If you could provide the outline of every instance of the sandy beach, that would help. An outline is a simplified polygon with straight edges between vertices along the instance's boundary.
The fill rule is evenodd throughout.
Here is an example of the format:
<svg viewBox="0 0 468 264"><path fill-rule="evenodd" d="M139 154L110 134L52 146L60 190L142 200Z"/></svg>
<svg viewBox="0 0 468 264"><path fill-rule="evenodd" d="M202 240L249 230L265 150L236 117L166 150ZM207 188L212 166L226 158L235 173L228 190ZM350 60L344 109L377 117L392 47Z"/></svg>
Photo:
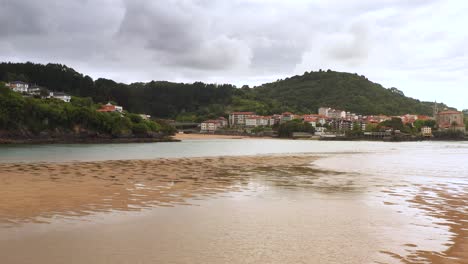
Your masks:
<svg viewBox="0 0 468 264"><path fill-rule="evenodd" d="M361 191L360 187L353 186L349 179L344 177L343 173L319 169L310 164L319 158L311 155L259 156L163 159L149 160L126 160L95 162L37 163L8 163L0 164L0 192L3 200L0 206L0 224L4 229L17 228L25 224L44 224L51 223L59 217L80 217L104 212L137 211L155 207L173 207L179 205L190 205L192 201L201 200L227 192L239 192L246 188L251 188L252 179L259 179L284 189L300 189L311 188L320 193L355 193ZM402 263L468 263L468 232L466 188L454 192L447 186L440 185L431 187L423 186L414 186L419 189L417 195L409 195L386 188L384 192L391 196L399 197L403 196L412 206L441 221L437 225L448 227L453 236L445 251L440 252L420 250L416 244L406 243L401 246L407 254L384 250L380 252ZM388 201L382 207L394 205Z"/></svg>
<svg viewBox="0 0 468 264"><path fill-rule="evenodd" d="M185 204L187 198L206 196L220 192L239 189L249 180L245 176L252 172L259 173L267 173L279 170L284 171L286 175L301 170L312 173L327 173L307 166L316 158L308 155L297 156L280 156L196 158L145 160L127 160L95 162L49 163L27 163L0 164L0 192L4 202L0 204L0 222L12 224L17 224L23 222L36 221L39 216L47 222L47 218L56 215L84 215L94 212L114 210L137 210L144 207L153 206L171 206L175 204Z"/></svg>
<svg viewBox="0 0 468 264"><path fill-rule="evenodd" d="M245 136L227 135L207 134L195 134L191 133L189 134L181 133L177 133L173 138L177 140L198 140L219 139L260 139L263 137L251 137ZM264 138L273 139L270 137L266 137Z"/></svg>

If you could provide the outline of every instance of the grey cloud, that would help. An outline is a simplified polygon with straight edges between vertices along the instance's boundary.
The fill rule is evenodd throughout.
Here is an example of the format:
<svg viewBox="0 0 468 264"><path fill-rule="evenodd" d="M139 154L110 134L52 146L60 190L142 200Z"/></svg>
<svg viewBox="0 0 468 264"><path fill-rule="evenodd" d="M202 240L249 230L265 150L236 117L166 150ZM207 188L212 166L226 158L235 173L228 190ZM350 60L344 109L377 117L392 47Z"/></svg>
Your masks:
<svg viewBox="0 0 468 264"><path fill-rule="evenodd" d="M15 35L37 35L45 31L45 26L41 20L42 11L34 2L20 1L0 1L0 38L5 37L9 37Z"/></svg>
<svg viewBox="0 0 468 264"><path fill-rule="evenodd" d="M419 87L427 87L427 82L441 83L439 76L448 76L461 87L467 82L468 70L465 65L466 60L468 35L464 27L468 21L465 15L468 5L465 1L420 0L352 0L348 1L334 0L287 1L279 0L166 0L162 1L136 0L0 0L0 60L47 62L65 63L95 77L114 78L118 81L148 81L152 79L179 81L207 81L254 85L307 71L327 68L364 74L370 78L387 86L395 86L410 94ZM413 80L408 80L408 75L415 76ZM430 95L430 90L423 93Z"/></svg>
<svg viewBox="0 0 468 264"><path fill-rule="evenodd" d="M142 1L126 1L126 13L119 30L118 37L122 39L135 38L143 43L145 48L156 52L157 57L164 65L188 68L208 69L213 70L230 68L240 63L248 63L245 59L248 54L248 48L239 40L211 30L209 18L210 14L199 6L209 4L205 2L172 0L161 3L154 3Z"/></svg>
<svg viewBox="0 0 468 264"><path fill-rule="evenodd" d="M368 31L367 27L363 24L353 24L349 30L346 35L347 38L338 39L337 43L332 44L332 46L328 48L327 52L331 59L342 61L345 63L358 64L367 59L371 45Z"/></svg>
<svg viewBox="0 0 468 264"><path fill-rule="evenodd" d="M159 3L144 1L130 1L125 1L126 10L124 19L120 25L119 36L124 38L133 37L143 40L148 48L159 50L166 50L170 52L184 52L184 51L197 48L203 40L202 35L206 29L200 19L196 20L196 6L189 3L185 4L181 1L167 1Z"/></svg>

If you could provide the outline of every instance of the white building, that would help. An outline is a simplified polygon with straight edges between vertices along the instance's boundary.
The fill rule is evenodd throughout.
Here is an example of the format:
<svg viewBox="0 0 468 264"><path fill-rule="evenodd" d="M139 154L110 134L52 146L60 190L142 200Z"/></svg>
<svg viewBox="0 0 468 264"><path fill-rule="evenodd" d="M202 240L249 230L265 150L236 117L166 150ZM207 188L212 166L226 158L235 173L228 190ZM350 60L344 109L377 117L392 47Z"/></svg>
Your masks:
<svg viewBox="0 0 468 264"><path fill-rule="evenodd" d="M421 129L421 133L423 137L432 137L432 128L430 127L422 127Z"/></svg>
<svg viewBox="0 0 468 264"><path fill-rule="evenodd" d="M39 86L37 86L33 85L35 86L31 86L27 89L27 93L31 95L39 95L41 94L41 90L45 89Z"/></svg>
<svg viewBox="0 0 468 264"><path fill-rule="evenodd" d="M228 120L224 117L220 117L217 119L220 123L221 127L227 127L228 125Z"/></svg>
<svg viewBox="0 0 468 264"><path fill-rule="evenodd" d="M336 119L344 119L348 116L347 115L346 111L339 110L325 107L320 107L318 110L318 114L329 118ZM352 115L353 114L349 113L350 117L352 117Z"/></svg>
<svg viewBox="0 0 468 264"><path fill-rule="evenodd" d="M140 117L144 120L150 120L151 116L146 114L139 114ZM123 107L122 110L123 112Z"/></svg>
<svg viewBox="0 0 468 264"><path fill-rule="evenodd" d="M100 109L96 110L99 112L116 112L123 113L123 108L122 106L114 105L109 102L105 105L102 105Z"/></svg>
<svg viewBox="0 0 468 264"><path fill-rule="evenodd" d="M251 116L253 117L247 117L245 120L245 126L248 127L256 127L257 125L257 117L255 116Z"/></svg>
<svg viewBox="0 0 468 264"><path fill-rule="evenodd" d="M252 117L247 117L245 120L245 126L248 127L267 126L273 125L275 122L275 121L272 117L268 116L250 116Z"/></svg>
<svg viewBox="0 0 468 264"><path fill-rule="evenodd" d="M324 107L320 107L318 110L318 114L320 115L327 116L328 118L328 113L331 109L332 108Z"/></svg>
<svg viewBox="0 0 468 264"><path fill-rule="evenodd" d="M220 128L221 126L221 122L218 120L206 120L201 123L201 132L204 133L214 132Z"/></svg>
<svg viewBox="0 0 468 264"><path fill-rule="evenodd" d="M328 113L327 117L334 119L345 119L346 117L346 112L341 110L331 109L333 110L329 110Z"/></svg>
<svg viewBox="0 0 468 264"><path fill-rule="evenodd" d="M309 123L314 127L316 127L318 123L319 124L323 126L325 123L326 125L326 117L321 115L310 114L308 115L304 115L303 118L304 122L308 122Z"/></svg>
<svg viewBox="0 0 468 264"><path fill-rule="evenodd" d="M291 121L297 117L292 113L290 112L286 112L281 114L281 118L280 122L283 123L290 121Z"/></svg>
<svg viewBox="0 0 468 264"><path fill-rule="evenodd" d="M246 125L245 122L246 118L253 116L255 116L255 113L253 112L234 112L229 114L229 125L232 127L240 126L244 126Z"/></svg>
<svg viewBox="0 0 468 264"><path fill-rule="evenodd" d="M21 81L15 81L7 84L7 86L11 88L13 91L22 93L26 93L28 92L29 84Z"/></svg>
<svg viewBox="0 0 468 264"><path fill-rule="evenodd" d="M66 94L62 92L51 92L50 91L48 99L49 98L53 98L61 100L68 103L69 102L71 101L71 96Z"/></svg>
<svg viewBox="0 0 468 264"><path fill-rule="evenodd" d="M326 128L324 127L316 127L315 130L315 135L324 135L326 131Z"/></svg>

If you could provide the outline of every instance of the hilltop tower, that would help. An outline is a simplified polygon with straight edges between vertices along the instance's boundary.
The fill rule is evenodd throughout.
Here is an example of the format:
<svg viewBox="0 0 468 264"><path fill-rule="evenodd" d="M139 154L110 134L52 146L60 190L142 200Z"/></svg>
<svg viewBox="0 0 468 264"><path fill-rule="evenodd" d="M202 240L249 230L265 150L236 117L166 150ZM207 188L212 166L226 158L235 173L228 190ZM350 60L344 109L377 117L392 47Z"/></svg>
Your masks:
<svg viewBox="0 0 468 264"><path fill-rule="evenodd" d="M433 110L433 116L436 120L437 116L438 112L439 112L437 103L435 100Z"/></svg>

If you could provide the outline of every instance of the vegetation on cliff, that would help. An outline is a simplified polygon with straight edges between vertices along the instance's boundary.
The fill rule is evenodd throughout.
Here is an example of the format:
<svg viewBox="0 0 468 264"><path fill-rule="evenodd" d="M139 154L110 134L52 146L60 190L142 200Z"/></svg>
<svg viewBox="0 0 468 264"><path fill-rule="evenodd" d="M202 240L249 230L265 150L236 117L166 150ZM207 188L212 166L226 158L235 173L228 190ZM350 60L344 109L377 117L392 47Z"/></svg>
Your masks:
<svg viewBox="0 0 468 264"><path fill-rule="evenodd" d="M88 98L73 97L71 103L66 103L60 100L54 99L42 99L29 97L25 97L5 87L3 83L0 83L0 130L9 135L20 137L22 136L29 137L42 134L67 135L79 134L84 135L121 137L126 136L162 136L170 134L174 132L171 127L163 124L148 120L144 120L140 115L128 113L121 114L116 112L108 113L98 112L99 105L93 103L92 99Z"/></svg>

